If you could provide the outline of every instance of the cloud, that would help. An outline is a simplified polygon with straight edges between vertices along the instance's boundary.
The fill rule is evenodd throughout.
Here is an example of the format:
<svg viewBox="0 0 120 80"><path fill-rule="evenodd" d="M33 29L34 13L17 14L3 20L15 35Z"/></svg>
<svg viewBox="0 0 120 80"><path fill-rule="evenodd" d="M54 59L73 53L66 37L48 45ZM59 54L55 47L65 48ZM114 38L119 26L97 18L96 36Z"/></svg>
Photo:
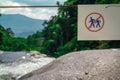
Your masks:
<svg viewBox="0 0 120 80"><path fill-rule="evenodd" d="M43 8L38 8L34 9L28 8L16 8L18 9L14 8L15 9L12 8L10 9L3 9L1 10L2 14L20 14L33 18L38 19L47 20L52 16L56 15L57 13L57 9L53 9Z"/></svg>
<svg viewBox="0 0 120 80"><path fill-rule="evenodd" d="M30 17L38 19L48 20L51 16L53 16L57 14L57 9L53 9L45 8L38 8L34 9L29 9L25 11L27 12L20 13L29 17Z"/></svg>
<svg viewBox="0 0 120 80"><path fill-rule="evenodd" d="M50 5L56 5L56 2L59 1L62 5L66 0L13 0L13 1L21 3L25 3L29 5L40 5L38 6L45 5L43 6Z"/></svg>
<svg viewBox="0 0 120 80"><path fill-rule="evenodd" d="M12 6L13 4L12 3L14 2L14 5L19 5L20 4L25 5L23 4L34 6L43 6L52 5L56 5L56 2L59 1L62 5L66 0L5 0L7 1L3 0L0 0L0 7L1 5L4 6Z"/></svg>
<svg viewBox="0 0 120 80"><path fill-rule="evenodd" d="M11 1L12 0L6 0L8 1L1 0L0 5L3 6L21 6L21 5L20 3ZM22 4L23 5L25 6L27 4Z"/></svg>
<svg viewBox="0 0 120 80"><path fill-rule="evenodd" d="M2 7L0 10L2 14L21 14L32 18L39 19L47 20L52 16L56 15L57 13L57 8L6 8L2 9ZM2 6L6 5L9 6L13 5L11 6L24 6L22 5L27 6L29 5L27 4L23 3L25 4L22 3L14 2L10 0L6 1L1 0L0 6L1 5Z"/></svg>

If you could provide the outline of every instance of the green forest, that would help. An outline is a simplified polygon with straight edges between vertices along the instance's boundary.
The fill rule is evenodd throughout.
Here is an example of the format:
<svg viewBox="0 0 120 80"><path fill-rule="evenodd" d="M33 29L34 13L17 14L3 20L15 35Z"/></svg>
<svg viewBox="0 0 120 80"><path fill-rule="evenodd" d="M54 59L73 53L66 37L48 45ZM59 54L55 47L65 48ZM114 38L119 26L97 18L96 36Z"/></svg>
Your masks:
<svg viewBox="0 0 120 80"><path fill-rule="evenodd" d="M120 2L120 0L67 0L63 5L58 2L56 3L59 7L58 9L58 13L56 16L52 16L52 17L50 20L43 22L44 28L42 31L38 31L34 34L31 35L26 38L14 37L14 32L9 28L5 29L4 26L0 25L0 50L7 51L27 51L36 50L42 53L46 54L50 56L57 57L61 56L70 52L77 51L85 50L102 49L116 48L120 48L120 41L105 41L101 40L97 41L77 41L77 7L73 7L70 5L87 4L119 4ZM63 6L70 6L68 7L61 7ZM2 14L0 15L1 17L2 15Z"/></svg>

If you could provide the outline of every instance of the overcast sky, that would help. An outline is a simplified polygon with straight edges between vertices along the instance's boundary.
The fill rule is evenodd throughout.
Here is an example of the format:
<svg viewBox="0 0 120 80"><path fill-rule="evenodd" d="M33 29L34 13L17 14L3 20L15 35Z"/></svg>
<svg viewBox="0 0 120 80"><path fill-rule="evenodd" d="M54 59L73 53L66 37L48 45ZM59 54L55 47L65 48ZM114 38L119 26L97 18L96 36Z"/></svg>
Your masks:
<svg viewBox="0 0 120 80"><path fill-rule="evenodd" d="M6 8L8 9L3 8L5 9L0 9L0 13L11 14L20 14L25 15L32 18L40 19L47 20L52 16L57 14L57 8ZM48 4L48 6L52 5L56 5L56 2L59 1L62 5L66 0L0 0L0 6L47 6Z"/></svg>

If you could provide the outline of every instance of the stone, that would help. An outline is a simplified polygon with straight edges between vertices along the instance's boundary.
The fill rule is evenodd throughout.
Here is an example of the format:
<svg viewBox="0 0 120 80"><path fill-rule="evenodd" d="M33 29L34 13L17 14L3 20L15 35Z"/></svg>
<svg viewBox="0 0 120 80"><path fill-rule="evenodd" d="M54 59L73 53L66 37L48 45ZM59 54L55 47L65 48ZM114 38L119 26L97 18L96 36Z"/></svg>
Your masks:
<svg viewBox="0 0 120 80"><path fill-rule="evenodd" d="M38 54L36 55L41 54L40 52L36 51L30 51L29 53L32 55Z"/></svg>
<svg viewBox="0 0 120 80"><path fill-rule="evenodd" d="M29 51L31 52L27 53L29 56L37 58L47 57L47 55L45 54L43 54L37 51Z"/></svg>
<svg viewBox="0 0 120 80"><path fill-rule="evenodd" d="M107 49L105 50L91 50L83 51L73 52L65 55L61 57L60 57L52 62L46 65L39 69L25 75L18 79L21 80L120 80L120 49Z"/></svg>

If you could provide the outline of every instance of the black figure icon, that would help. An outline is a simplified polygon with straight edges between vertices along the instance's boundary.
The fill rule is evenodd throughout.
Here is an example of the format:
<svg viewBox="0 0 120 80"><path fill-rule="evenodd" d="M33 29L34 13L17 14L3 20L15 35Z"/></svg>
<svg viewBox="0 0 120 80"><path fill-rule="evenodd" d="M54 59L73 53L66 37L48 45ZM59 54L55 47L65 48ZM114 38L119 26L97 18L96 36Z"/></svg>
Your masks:
<svg viewBox="0 0 120 80"><path fill-rule="evenodd" d="M100 27L101 20L98 20L97 18L96 24L96 28Z"/></svg>
<svg viewBox="0 0 120 80"><path fill-rule="evenodd" d="M95 18L94 20L91 16L90 19L89 23L91 23L90 26L91 29L92 25L95 29L95 24L94 26Z"/></svg>
<svg viewBox="0 0 120 80"><path fill-rule="evenodd" d="M92 18L94 17L90 17L90 22L89 20L90 25L90 29L93 25L93 28L97 28L102 26L100 26L101 20L97 19L96 20Z"/></svg>

